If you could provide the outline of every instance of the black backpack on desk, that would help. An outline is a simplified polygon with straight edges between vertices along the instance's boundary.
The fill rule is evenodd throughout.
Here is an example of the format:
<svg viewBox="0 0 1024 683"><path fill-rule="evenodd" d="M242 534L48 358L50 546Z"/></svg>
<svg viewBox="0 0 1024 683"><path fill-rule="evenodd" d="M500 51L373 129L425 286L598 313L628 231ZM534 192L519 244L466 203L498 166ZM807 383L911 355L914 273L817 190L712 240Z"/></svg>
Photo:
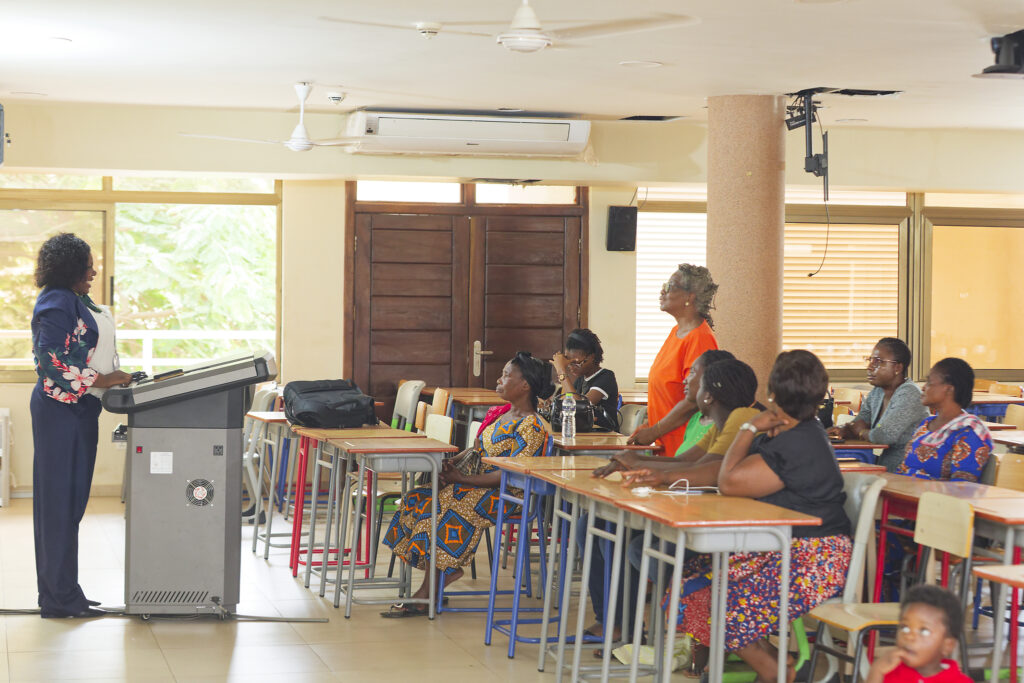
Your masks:
<svg viewBox="0 0 1024 683"><path fill-rule="evenodd" d="M354 382L343 380L298 381L289 382L284 389L284 405L286 418L293 424L309 427L334 429L341 428L353 428L377 423L373 398L362 393Z"/></svg>

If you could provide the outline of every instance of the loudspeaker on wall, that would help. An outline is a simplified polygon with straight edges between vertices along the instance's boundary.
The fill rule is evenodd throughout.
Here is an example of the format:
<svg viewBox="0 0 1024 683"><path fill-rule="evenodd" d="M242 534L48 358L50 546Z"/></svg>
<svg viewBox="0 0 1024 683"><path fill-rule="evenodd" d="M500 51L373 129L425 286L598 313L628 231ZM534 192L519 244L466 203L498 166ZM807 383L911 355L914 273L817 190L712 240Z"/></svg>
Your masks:
<svg viewBox="0 0 1024 683"><path fill-rule="evenodd" d="M608 251L634 251L636 247L637 207L629 206L609 206L608 211L606 246Z"/></svg>

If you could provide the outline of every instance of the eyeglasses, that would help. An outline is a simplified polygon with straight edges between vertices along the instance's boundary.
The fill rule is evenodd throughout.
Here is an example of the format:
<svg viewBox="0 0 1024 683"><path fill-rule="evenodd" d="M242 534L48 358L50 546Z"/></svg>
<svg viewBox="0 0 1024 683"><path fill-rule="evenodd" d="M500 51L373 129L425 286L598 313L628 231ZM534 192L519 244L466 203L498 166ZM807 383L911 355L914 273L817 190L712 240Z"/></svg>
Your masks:
<svg viewBox="0 0 1024 683"><path fill-rule="evenodd" d="M875 356L864 357L865 362L867 363L868 367L874 367L878 366L883 363L891 363L896 364L900 362L898 361L885 359Z"/></svg>
<svg viewBox="0 0 1024 683"><path fill-rule="evenodd" d="M567 363L569 366L576 367L580 367L585 364L590 355L589 354L581 359L571 360Z"/></svg>
<svg viewBox="0 0 1024 683"><path fill-rule="evenodd" d="M666 294L673 290L682 290L683 288L676 284L670 281L666 281L668 282L663 283L660 290L660 294Z"/></svg>

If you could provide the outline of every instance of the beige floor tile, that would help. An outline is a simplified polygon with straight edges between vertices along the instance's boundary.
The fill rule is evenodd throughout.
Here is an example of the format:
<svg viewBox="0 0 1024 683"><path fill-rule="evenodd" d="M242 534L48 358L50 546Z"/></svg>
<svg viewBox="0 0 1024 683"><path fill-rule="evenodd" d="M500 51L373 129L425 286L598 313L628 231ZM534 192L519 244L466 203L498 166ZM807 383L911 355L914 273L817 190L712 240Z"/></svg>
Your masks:
<svg viewBox="0 0 1024 683"><path fill-rule="evenodd" d="M19 682L42 681L46 682L89 679L117 679L135 681L173 680L171 671L160 651L156 649L144 650L106 649L102 650L66 651L55 657L52 652L8 653L10 679Z"/></svg>
<svg viewBox="0 0 1024 683"><path fill-rule="evenodd" d="M313 649L332 670L356 673L401 671L412 672L426 672L440 667L455 668L480 666L479 662L449 639L440 640L422 639L402 640L393 639L384 642L342 643L323 643L310 645Z"/></svg>
<svg viewBox="0 0 1024 683"><path fill-rule="evenodd" d="M194 677L186 675L175 677L176 683L282 683L282 675L278 673L263 675L248 673L246 674L219 676L202 676ZM342 681L349 683L355 683L337 673L328 671L326 672L289 672L286 679L287 683L338 683Z"/></svg>
<svg viewBox="0 0 1024 683"><path fill-rule="evenodd" d="M303 640L290 624L267 622L223 622L212 620L159 620L155 619L149 622L153 634L159 646L164 649L205 648L229 648L235 646L271 646L304 644Z"/></svg>
<svg viewBox="0 0 1024 683"><path fill-rule="evenodd" d="M7 683L10 679L8 673L9 669L8 664L8 657L5 651L0 650L0 683Z"/></svg>
<svg viewBox="0 0 1024 683"><path fill-rule="evenodd" d="M24 652L91 650L113 649L119 647L127 650L152 650L159 647L148 625L136 619L112 617L88 620L69 620L43 619L36 617L23 617L7 629L7 651L11 653Z"/></svg>
<svg viewBox="0 0 1024 683"><path fill-rule="evenodd" d="M280 674L294 674L326 672L328 667L309 645L240 645L236 644L216 647L190 647L183 649L163 649L164 655L175 677L199 676L216 677Z"/></svg>

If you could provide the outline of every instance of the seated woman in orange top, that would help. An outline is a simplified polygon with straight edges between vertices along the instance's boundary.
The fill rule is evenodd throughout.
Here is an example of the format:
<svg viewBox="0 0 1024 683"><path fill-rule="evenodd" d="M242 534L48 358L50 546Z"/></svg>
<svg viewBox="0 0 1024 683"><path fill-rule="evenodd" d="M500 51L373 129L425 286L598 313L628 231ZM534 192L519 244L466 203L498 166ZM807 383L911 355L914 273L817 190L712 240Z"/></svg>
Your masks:
<svg viewBox="0 0 1024 683"><path fill-rule="evenodd" d="M679 268L661 288L660 309L673 316L677 321L657 355L648 375L648 423L632 434L628 442L647 445L657 440L662 444L664 456L673 456L684 439L688 420L698 407L694 402L686 398L685 380L695 360L707 350L719 348L712 331L711 309L714 296L718 289L707 268L688 264L680 264Z"/></svg>

